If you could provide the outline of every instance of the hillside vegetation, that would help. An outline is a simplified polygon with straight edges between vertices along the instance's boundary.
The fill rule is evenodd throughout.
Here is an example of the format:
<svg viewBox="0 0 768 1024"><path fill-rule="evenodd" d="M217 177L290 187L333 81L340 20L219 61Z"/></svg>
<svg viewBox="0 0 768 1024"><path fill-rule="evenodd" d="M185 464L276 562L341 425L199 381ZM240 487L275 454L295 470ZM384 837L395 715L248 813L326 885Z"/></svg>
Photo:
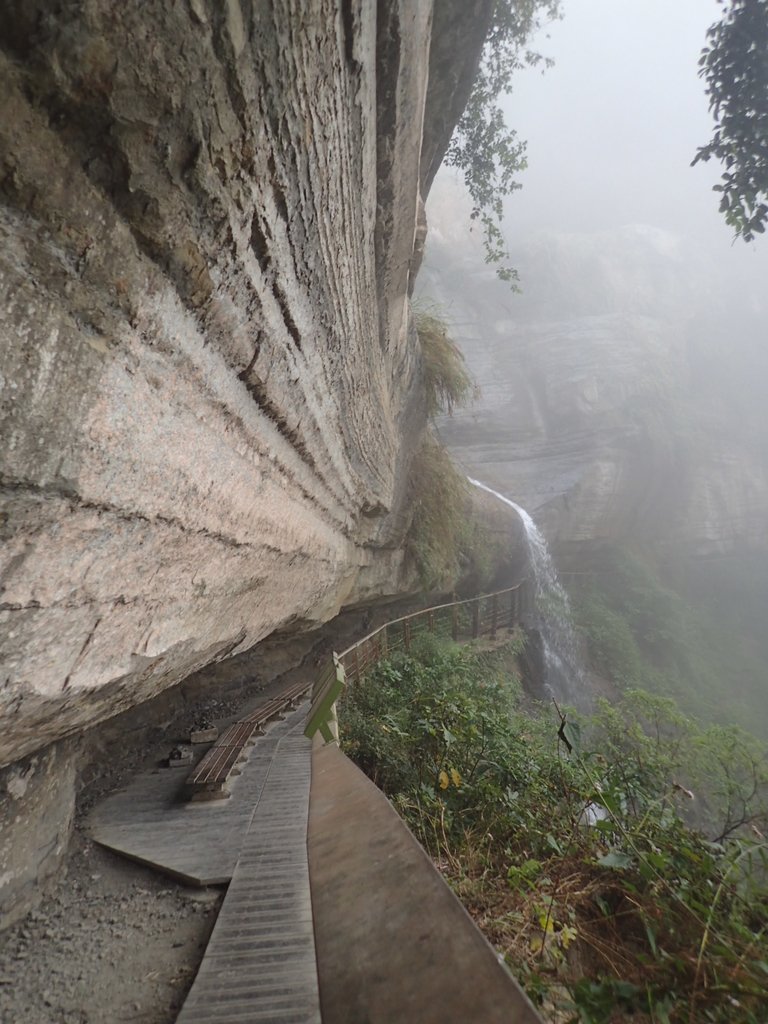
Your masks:
<svg viewBox="0 0 768 1024"><path fill-rule="evenodd" d="M706 721L734 722L763 737L768 737L768 634L765 629L764 610L768 605L768 557L757 552L705 560L667 558L662 570L658 558L610 545L590 556L589 571L566 576L578 622L587 641L589 658L594 668L619 688L642 687L659 694L673 696L689 712Z"/></svg>
<svg viewBox="0 0 768 1024"><path fill-rule="evenodd" d="M391 799L477 921L549 1020L579 1024L611 1024L631 1018L639 1024L690 1024L704 1022L764 1023L768 1009L768 906L764 751L756 741L732 728L702 726L680 712L675 703L631 688L615 706L602 703L591 720L563 720L551 707L524 707L513 667L523 641L519 637L495 654L430 640L413 653L382 663L345 697L341 715L343 748Z"/></svg>

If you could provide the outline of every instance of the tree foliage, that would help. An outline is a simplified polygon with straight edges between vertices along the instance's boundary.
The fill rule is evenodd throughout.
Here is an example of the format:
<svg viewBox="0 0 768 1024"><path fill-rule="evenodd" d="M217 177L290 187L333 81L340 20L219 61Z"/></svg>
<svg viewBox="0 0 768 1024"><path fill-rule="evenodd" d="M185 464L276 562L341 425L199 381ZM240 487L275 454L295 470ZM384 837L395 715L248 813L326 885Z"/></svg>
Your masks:
<svg viewBox="0 0 768 1024"><path fill-rule="evenodd" d="M426 310L417 310L414 317L423 359L427 414L431 420L441 413L452 415L455 408L460 408L478 397L479 390L468 369L462 352L448 334L448 326L442 317Z"/></svg>
<svg viewBox="0 0 768 1024"><path fill-rule="evenodd" d="M501 96L509 92L514 74L526 66L548 66L552 63L530 47L527 42L545 21L559 17L559 0L497 0L480 67L468 103L451 140L445 162L461 171L473 202L472 219L479 220L483 228L487 262L497 264L497 274L503 280L515 282L518 274L507 264L508 254L501 229L504 198L522 187L516 177L526 166L526 143L518 138L515 131L507 127L499 101Z"/></svg>
<svg viewBox="0 0 768 1024"><path fill-rule="evenodd" d="M717 158L724 164L725 170L715 190L721 193L720 209L729 225L746 241L752 241L756 233L763 233L768 219L768 0L731 0L720 21L710 27L700 61L700 76L706 80L711 110L715 119L715 130L709 143L699 149L693 163Z"/></svg>

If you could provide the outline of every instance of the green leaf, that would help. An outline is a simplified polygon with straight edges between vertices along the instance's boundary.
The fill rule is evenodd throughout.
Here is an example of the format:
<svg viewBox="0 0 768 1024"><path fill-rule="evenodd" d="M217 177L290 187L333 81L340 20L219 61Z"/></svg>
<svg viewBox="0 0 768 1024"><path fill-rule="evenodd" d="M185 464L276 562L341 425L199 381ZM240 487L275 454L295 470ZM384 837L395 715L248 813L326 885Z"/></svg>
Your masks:
<svg viewBox="0 0 768 1024"><path fill-rule="evenodd" d="M558 855L562 856L563 852L561 846L555 837L549 832L546 837L546 841L548 846L555 851Z"/></svg>
<svg viewBox="0 0 768 1024"><path fill-rule="evenodd" d="M658 957L658 950L654 931L652 929L648 921L644 919L645 931L651 948L653 952L654 956Z"/></svg>
<svg viewBox="0 0 768 1024"><path fill-rule="evenodd" d="M614 869L625 869L633 865L633 861L632 857L618 850L612 850L597 859L597 864L604 867Z"/></svg>
<svg viewBox="0 0 768 1024"><path fill-rule="evenodd" d="M579 753L581 745L581 730L579 724L571 722L566 720L563 724L562 729L562 733L563 737L567 742L571 750Z"/></svg>

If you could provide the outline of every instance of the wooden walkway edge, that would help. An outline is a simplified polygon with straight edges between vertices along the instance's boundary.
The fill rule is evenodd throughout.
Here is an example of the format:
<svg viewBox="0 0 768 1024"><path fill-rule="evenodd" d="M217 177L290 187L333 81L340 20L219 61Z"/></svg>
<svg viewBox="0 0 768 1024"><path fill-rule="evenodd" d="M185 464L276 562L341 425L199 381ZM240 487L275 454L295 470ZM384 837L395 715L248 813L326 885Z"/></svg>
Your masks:
<svg viewBox="0 0 768 1024"><path fill-rule="evenodd" d="M304 1024L321 1024L307 853L307 825L311 770L311 742L301 734L303 722L279 741L205 956L178 1019L178 1024Z"/></svg>
<svg viewBox="0 0 768 1024"><path fill-rule="evenodd" d="M186 772L175 769L156 769L138 773L125 788L111 795L94 809L88 819L89 834L95 841L117 853L158 869L189 884L198 885L226 884L232 878L246 833L270 772L274 753L283 737L296 727L303 728L307 709L306 705L288 714L284 720L271 723L268 733L260 737L235 783L230 800L190 804L184 795Z"/></svg>
<svg viewBox="0 0 768 1024"><path fill-rule="evenodd" d="M309 823L309 861L323 1024L528 1024L542 1024L540 1016L381 791L334 745L322 746L317 740L314 748Z"/></svg>

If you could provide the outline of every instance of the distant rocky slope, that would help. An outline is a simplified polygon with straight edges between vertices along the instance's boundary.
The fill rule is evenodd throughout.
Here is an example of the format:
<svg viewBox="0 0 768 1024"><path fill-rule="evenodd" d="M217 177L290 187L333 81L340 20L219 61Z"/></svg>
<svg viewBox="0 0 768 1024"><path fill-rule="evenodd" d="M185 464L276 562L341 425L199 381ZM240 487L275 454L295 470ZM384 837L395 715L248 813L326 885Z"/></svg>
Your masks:
<svg viewBox="0 0 768 1024"><path fill-rule="evenodd" d="M768 418L763 393L767 359L763 340L766 305L759 267L737 279L674 236L655 227L629 226L616 233L536 236L513 248L513 259L521 273L523 294L514 296L484 263L475 237L467 232L462 194L446 180L429 202L430 238L419 286L423 302L438 301L483 391L477 404L444 421L440 428L455 455L472 474L529 509L561 550L599 541L647 540L684 546L693 553L706 554L768 544Z"/></svg>

